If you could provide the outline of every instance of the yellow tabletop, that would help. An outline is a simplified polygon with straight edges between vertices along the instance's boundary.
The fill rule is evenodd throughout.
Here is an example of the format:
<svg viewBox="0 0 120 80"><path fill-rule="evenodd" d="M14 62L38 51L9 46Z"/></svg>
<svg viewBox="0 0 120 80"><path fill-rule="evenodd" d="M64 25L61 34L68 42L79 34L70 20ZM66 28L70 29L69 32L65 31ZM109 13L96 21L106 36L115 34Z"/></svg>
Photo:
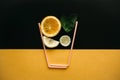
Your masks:
<svg viewBox="0 0 120 80"><path fill-rule="evenodd" d="M47 65L45 57L42 49L2 49L4 50L0 50L0 80L120 80L120 50L82 50L78 49L74 50L73 51L71 62L71 66L66 69L51 69L47 67ZM49 62L52 63L65 63L67 62L68 52L70 51L61 49L59 50L52 50L47 51L48 56L49 58Z"/></svg>

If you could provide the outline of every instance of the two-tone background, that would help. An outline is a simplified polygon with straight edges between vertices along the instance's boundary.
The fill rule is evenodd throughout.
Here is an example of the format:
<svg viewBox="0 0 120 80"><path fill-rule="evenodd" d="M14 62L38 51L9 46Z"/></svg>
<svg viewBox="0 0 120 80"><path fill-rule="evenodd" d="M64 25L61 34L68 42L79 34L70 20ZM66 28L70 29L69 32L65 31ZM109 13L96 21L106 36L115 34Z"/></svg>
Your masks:
<svg viewBox="0 0 120 80"><path fill-rule="evenodd" d="M120 80L120 27L120 23L119 1L111 0L0 0L0 80ZM66 69L52 69L48 68L45 56L42 49L41 40L37 23L41 21L45 16L49 15L53 15L59 17L62 15L68 15L72 13L77 13L79 17L78 18L79 23L75 42L74 48L77 48L72 51L72 57L70 66ZM53 50L48 50L47 54L49 58L49 62L52 64L66 64L69 52L69 50L63 49L57 49Z"/></svg>

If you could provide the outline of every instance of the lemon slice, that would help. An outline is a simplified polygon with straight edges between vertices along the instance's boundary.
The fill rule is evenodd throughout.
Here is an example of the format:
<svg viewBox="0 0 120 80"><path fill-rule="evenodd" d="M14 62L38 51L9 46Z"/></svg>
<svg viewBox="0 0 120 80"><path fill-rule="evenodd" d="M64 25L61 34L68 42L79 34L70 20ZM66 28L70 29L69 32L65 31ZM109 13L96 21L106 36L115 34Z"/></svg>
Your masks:
<svg viewBox="0 0 120 80"><path fill-rule="evenodd" d="M41 29L43 34L48 37L54 37L55 36L60 32L61 28L61 23L59 19L57 17L53 16L48 16L44 18L41 23Z"/></svg>
<svg viewBox="0 0 120 80"><path fill-rule="evenodd" d="M64 36L60 37L60 41L59 39L61 45L65 47L69 46L71 42L71 38L67 35L62 35Z"/></svg>
<svg viewBox="0 0 120 80"><path fill-rule="evenodd" d="M59 41L49 38L45 36L43 36L43 43L44 43L46 47L50 48L54 48L58 46L59 45Z"/></svg>

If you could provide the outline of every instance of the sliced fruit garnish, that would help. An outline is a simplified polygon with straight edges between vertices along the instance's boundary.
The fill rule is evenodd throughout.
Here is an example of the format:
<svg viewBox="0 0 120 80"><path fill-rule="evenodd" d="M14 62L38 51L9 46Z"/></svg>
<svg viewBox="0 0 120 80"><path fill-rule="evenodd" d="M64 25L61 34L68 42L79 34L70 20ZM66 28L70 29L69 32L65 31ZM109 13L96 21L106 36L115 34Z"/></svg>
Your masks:
<svg viewBox="0 0 120 80"><path fill-rule="evenodd" d="M64 36L60 37L60 41L59 39L61 45L65 47L69 46L71 42L71 38L67 35L62 35Z"/></svg>
<svg viewBox="0 0 120 80"><path fill-rule="evenodd" d="M60 32L61 28L61 22L60 21L57 17L53 16L48 16L44 18L41 23L41 30L44 35L48 37L54 37L55 36Z"/></svg>
<svg viewBox="0 0 120 80"><path fill-rule="evenodd" d="M43 38L43 43L44 43L46 47L50 48L54 48L58 46L59 45L59 41L49 38L45 36L41 37Z"/></svg>

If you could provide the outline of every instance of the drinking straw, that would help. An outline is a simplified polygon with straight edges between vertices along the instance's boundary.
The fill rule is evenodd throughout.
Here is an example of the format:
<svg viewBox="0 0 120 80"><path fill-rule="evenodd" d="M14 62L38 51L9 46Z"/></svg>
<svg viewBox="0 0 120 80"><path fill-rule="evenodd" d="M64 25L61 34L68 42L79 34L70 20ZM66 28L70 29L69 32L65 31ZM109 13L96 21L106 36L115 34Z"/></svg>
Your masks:
<svg viewBox="0 0 120 80"><path fill-rule="evenodd" d="M41 30L40 23L38 23L39 28L40 30L40 34L42 41L43 49L47 63L48 67L51 68L68 68L70 65L71 60L72 56L72 52L74 44L76 34L78 23L78 21L76 21L74 30L72 42L71 47L68 58L68 64L53 64L49 63L48 56L47 55L45 46L43 40L43 35Z"/></svg>

